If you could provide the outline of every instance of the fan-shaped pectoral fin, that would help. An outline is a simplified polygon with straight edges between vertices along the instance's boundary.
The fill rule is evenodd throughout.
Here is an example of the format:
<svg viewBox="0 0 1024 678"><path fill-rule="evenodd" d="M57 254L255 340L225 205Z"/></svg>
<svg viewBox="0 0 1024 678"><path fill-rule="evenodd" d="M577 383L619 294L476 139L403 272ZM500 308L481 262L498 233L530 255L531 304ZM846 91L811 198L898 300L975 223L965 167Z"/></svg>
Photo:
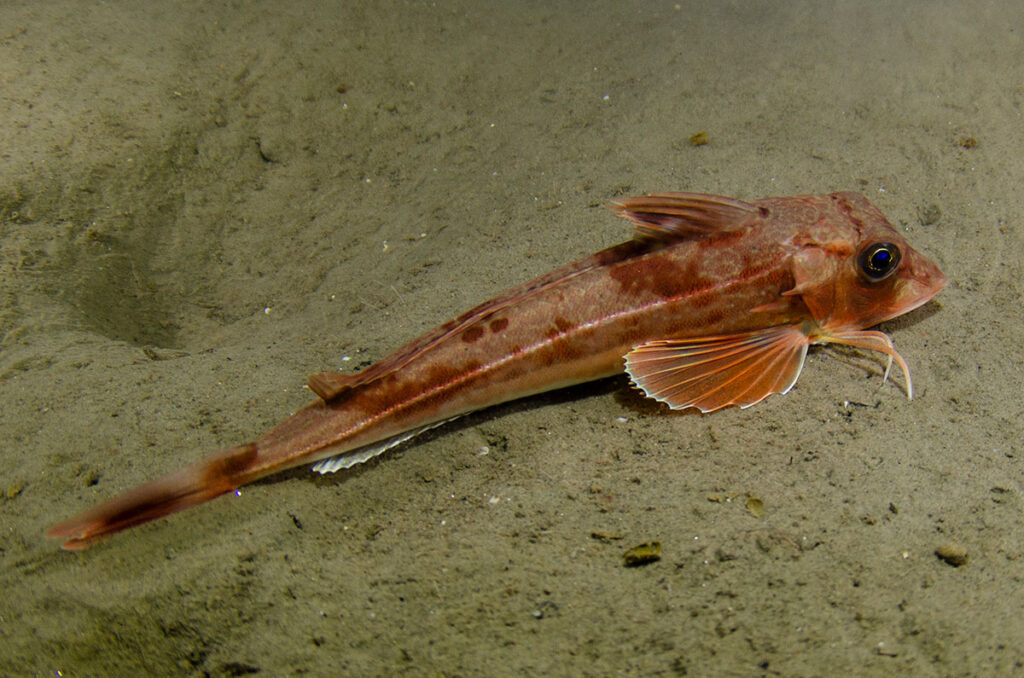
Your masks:
<svg viewBox="0 0 1024 678"><path fill-rule="evenodd" d="M788 392L800 374L810 340L798 326L778 326L750 332L719 336L653 341L635 348L626 355L626 370L635 385L650 397L667 404L674 409L693 407L707 413L733 404L745 409L771 394Z"/></svg>

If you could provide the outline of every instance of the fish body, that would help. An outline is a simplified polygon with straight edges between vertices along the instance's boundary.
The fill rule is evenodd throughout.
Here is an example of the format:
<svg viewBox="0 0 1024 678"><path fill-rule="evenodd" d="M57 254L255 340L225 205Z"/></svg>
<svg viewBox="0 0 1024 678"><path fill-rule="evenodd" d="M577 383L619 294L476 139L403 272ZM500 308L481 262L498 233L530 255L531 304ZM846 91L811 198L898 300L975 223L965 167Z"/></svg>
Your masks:
<svg viewBox="0 0 1024 678"><path fill-rule="evenodd" d="M118 496L51 528L47 535L65 539L64 549L81 549L113 533L208 500L270 474L305 463L324 473L359 464L420 432L471 411L518 398L628 371L635 387L675 409L694 407L707 412L731 405L746 407L773 393L789 391L799 374L810 343L839 343L882 352L901 366L911 395L910 371L885 334L864 329L922 305L944 287L945 279L937 265L913 249L866 198L854 193L764 199L748 202L704 194L664 193L622 200L610 206L635 223L635 238L539 277L473 309L417 339L357 374L319 373L310 376L309 387L320 397L250 444L228 449Z"/></svg>

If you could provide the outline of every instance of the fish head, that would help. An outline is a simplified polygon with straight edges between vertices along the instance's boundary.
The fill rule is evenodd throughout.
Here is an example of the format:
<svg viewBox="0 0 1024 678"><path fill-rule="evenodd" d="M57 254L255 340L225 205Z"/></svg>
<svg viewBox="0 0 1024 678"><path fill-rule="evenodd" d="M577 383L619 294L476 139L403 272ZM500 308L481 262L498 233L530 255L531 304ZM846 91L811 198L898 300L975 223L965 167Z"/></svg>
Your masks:
<svg viewBox="0 0 1024 678"><path fill-rule="evenodd" d="M856 193L836 193L823 197L814 227L801 238L793 262L795 287L789 294L800 294L819 327L827 332L858 330L873 326L917 308L932 299L948 282L936 263L915 249L864 196Z"/></svg>

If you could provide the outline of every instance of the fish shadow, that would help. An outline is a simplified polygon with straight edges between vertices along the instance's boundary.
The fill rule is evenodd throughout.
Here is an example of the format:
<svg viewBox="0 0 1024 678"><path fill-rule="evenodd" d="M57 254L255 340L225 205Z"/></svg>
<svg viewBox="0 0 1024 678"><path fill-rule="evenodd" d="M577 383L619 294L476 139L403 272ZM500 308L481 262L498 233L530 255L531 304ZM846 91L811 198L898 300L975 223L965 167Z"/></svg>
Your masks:
<svg viewBox="0 0 1024 678"><path fill-rule="evenodd" d="M892 330L899 330L914 326L925 320L929 319L934 315L943 309L942 303L934 298L920 307L911 311L886 321L877 327L887 333Z"/></svg>

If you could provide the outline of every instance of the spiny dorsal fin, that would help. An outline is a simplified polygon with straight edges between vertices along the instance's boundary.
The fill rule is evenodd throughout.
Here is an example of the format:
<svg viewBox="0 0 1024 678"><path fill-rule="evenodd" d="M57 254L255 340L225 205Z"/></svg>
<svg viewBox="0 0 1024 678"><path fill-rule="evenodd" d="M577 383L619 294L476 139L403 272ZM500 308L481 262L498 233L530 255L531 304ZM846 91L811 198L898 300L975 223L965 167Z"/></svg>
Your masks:
<svg viewBox="0 0 1024 678"><path fill-rule="evenodd" d="M716 195L680 192L668 192L630 198L613 202L610 206L618 215L632 220L635 225L637 238L662 241L699 238L718 232L742 227L750 218L758 215L758 208L754 205L743 201Z"/></svg>

